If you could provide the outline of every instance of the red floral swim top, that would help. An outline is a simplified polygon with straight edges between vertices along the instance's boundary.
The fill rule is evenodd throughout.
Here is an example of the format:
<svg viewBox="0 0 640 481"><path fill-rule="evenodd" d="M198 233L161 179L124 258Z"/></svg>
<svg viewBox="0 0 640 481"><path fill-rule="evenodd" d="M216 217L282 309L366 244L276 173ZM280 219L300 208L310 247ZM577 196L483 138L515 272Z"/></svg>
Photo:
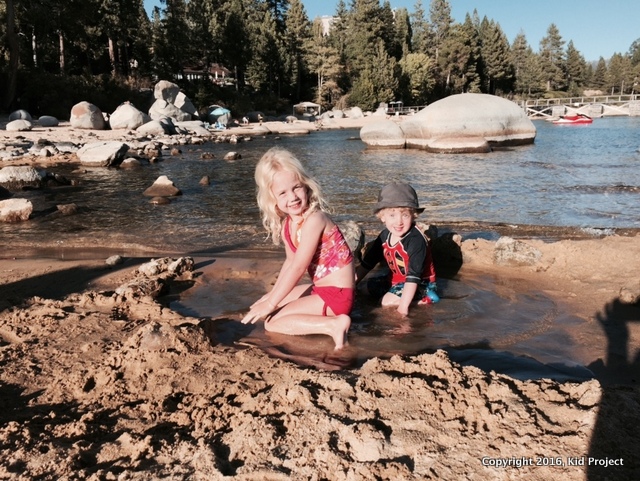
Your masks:
<svg viewBox="0 0 640 481"><path fill-rule="evenodd" d="M315 252L308 268L308 272L313 281L316 282L321 279L349 264L353 261L353 255L342 233L336 224L330 231L324 233ZM290 220L284 224L284 239L294 253L298 250L291 239Z"/></svg>

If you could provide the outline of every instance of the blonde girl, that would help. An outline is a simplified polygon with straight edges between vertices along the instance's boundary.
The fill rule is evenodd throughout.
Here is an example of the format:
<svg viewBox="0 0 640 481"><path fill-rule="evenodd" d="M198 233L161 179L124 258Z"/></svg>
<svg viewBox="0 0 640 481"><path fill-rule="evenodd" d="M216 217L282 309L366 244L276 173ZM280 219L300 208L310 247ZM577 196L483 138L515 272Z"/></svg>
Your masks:
<svg viewBox="0 0 640 481"><path fill-rule="evenodd" d="M242 324L253 323L264 318L266 331L293 335L324 334L331 336L335 344L335 349L340 349L345 345L347 333L351 322L349 315L354 301L355 277L353 256L339 228L326 213L326 204L321 194L319 185L307 175L299 160L289 151L274 147L263 155L256 167L255 178L258 189L257 199L265 229L276 245L283 241L285 248L286 257L275 284L271 290L252 305L248 314L242 320ZM313 283L299 284L306 271Z"/></svg>

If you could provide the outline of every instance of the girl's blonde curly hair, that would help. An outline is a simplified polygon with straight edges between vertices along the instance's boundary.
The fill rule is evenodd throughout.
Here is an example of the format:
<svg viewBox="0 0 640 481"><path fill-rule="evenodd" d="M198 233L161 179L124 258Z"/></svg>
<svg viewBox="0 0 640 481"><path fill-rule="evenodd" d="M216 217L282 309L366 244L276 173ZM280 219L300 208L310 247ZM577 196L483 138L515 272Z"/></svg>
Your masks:
<svg viewBox="0 0 640 481"><path fill-rule="evenodd" d="M319 209L326 212L329 208L321 194L320 186L305 171L300 161L290 152L281 148L275 147L268 150L258 162L255 172L255 179L257 186L257 201L262 217L262 222L267 232L267 237L271 236L275 245L280 244L282 228L286 215L277 206L276 198L271 189L275 174L282 171L292 172L306 188L309 205L309 209Z"/></svg>

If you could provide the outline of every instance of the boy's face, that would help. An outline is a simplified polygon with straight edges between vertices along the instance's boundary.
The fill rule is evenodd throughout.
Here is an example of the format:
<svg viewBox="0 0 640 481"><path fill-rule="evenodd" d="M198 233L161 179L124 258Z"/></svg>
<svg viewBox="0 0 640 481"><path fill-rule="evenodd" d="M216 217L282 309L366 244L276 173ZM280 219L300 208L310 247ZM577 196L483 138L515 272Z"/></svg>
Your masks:
<svg viewBox="0 0 640 481"><path fill-rule="evenodd" d="M411 208L386 208L379 212L379 217L389 231L394 235L398 237L402 237L409 231L413 224L414 220L414 214Z"/></svg>

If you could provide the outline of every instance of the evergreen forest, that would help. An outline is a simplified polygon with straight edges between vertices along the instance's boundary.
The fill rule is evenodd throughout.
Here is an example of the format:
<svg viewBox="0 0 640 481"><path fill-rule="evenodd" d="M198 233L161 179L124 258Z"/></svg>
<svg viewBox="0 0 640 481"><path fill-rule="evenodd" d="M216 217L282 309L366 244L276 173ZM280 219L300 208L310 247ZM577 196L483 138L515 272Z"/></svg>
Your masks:
<svg viewBox="0 0 640 481"><path fill-rule="evenodd" d="M126 99L146 110L153 86L159 79L176 82L196 106L223 105L238 113L256 109L275 114L291 111L291 106L301 101L315 101L325 109L355 106L372 111L382 102L402 100L405 105L422 106L452 94L467 92L489 93L514 99L582 96L586 89L613 95L635 93L640 72L640 38L625 51L589 64L571 40L564 38L553 22L538 46L531 46L522 32L510 44L499 23L470 11L461 24L453 21L449 0L416 0L412 11L391 8L389 0L340 0L332 17L309 19L301 0L162 0L149 19L142 0L3 0L0 4L0 91L3 113L22 108L34 115L52 115L67 119L71 106L84 99L110 112Z"/></svg>

